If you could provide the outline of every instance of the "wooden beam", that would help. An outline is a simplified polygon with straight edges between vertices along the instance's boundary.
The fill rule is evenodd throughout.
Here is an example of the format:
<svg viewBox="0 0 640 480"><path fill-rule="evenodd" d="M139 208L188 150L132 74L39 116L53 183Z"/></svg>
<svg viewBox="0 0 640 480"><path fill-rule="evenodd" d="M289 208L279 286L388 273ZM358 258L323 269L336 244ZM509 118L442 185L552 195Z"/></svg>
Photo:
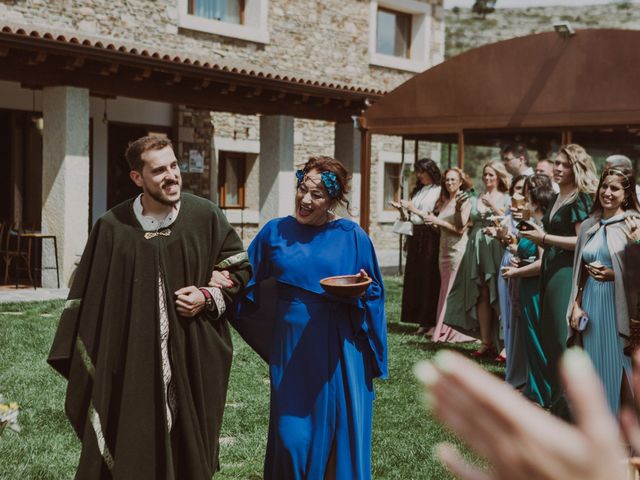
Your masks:
<svg viewBox="0 0 640 480"><path fill-rule="evenodd" d="M136 73L133 78L134 81L138 81L138 82L149 78L150 77L151 77L152 72L151 68L145 68L140 72Z"/></svg>
<svg viewBox="0 0 640 480"><path fill-rule="evenodd" d="M7 57L9 54L10 49L8 47L0 46L0 57Z"/></svg>
<svg viewBox="0 0 640 480"><path fill-rule="evenodd" d="M69 71L73 71L80 67L84 66L85 60L83 57L74 57L76 58L71 58L67 59L65 66L63 67L64 69Z"/></svg>
<svg viewBox="0 0 640 480"><path fill-rule="evenodd" d="M111 63L111 64L101 67L100 71L100 75L107 76L114 74L116 74L119 70L119 64L115 63Z"/></svg>
<svg viewBox="0 0 640 480"><path fill-rule="evenodd" d="M361 154L360 165L361 181L360 204L360 225L365 232L369 233L370 221L370 199L371 177L371 133L367 130L362 129L361 132Z"/></svg>

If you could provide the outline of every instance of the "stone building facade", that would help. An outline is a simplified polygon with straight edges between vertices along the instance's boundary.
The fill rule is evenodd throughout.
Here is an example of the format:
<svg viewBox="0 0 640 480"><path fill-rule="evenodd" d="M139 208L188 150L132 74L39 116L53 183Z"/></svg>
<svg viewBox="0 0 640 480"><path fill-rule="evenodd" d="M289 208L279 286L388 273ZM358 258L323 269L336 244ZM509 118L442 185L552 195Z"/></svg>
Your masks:
<svg viewBox="0 0 640 480"><path fill-rule="evenodd" d="M82 1L78 0L1 0L0 5L0 28L64 35L68 39L75 36L104 44L125 45L141 57L158 51L163 57L217 65L225 72L243 71L255 77L274 76L292 84L307 82L350 91L387 92L419 72L444 60L444 12L441 0L145 0ZM352 168L359 169L359 136L356 125L295 116L272 124L268 118L253 114L230 113L226 107L202 108L195 102L177 104L124 95L106 94L89 87L83 102L92 126L88 136L90 168L69 181L85 183L90 175L89 225L114 203L112 158L127 134L157 132L172 137L183 169L185 189L220 203L247 245L269 215L287 215L293 209L293 188L282 189L274 207L265 208L264 178L274 163L264 164L265 135L284 133L291 136L293 153L278 167L292 183L294 167L314 155L333 155L349 150L351 158L339 158ZM377 247L395 247L398 239L389 231L396 214L386 208L384 199L398 193L397 167L388 167L400 163L400 139L375 135L372 144L370 233ZM43 112L49 93L36 80L2 73L2 44L0 38L0 111ZM401 53L382 51L383 26L380 15L393 20L399 32L409 39ZM215 20L201 8L233 9L236 3L242 8L240 21L223 15ZM355 174L350 214L357 219L359 214L359 176ZM80 253L86 233L60 255L72 257ZM170 88L183 89L185 79L178 73L165 82ZM249 104L263 93L259 86L243 96ZM69 278L72 260L62 259L64 278ZM18 221L17 206L2 214ZM132 83L151 74L143 68ZM113 65L111 76L119 76L124 70ZM79 55L70 68L81 66L84 60ZM232 95L236 87L230 81L228 90ZM411 163L414 154L407 152L406 161ZM202 81L203 97L208 82ZM344 108L349 108L350 100L344 100ZM272 102L284 101L274 95ZM302 94L300 102L308 101Z"/></svg>

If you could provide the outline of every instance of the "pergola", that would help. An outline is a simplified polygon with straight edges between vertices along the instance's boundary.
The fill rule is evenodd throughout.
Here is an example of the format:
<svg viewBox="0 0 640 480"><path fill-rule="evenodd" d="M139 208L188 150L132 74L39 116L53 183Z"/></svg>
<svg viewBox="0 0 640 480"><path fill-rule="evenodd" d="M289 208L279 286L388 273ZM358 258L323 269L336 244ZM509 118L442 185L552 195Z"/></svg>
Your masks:
<svg viewBox="0 0 640 480"><path fill-rule="evenodd" d="M365 130L362 152L362 217L368 220L368 199L363 197L368 194L370 158L370 134L397 135L407 139L454 142L458 144L458 165L463 166L465 138L481 133L510 134L535 130L561 133L562 143L570 143L576 132L587 129L624 130L634 136L640 128L640 31L605 29L577 30L574 36L562 36L555 32L547 32L494 43L465 52L412 78L384 96L362 115L360 124Z"/></svg>

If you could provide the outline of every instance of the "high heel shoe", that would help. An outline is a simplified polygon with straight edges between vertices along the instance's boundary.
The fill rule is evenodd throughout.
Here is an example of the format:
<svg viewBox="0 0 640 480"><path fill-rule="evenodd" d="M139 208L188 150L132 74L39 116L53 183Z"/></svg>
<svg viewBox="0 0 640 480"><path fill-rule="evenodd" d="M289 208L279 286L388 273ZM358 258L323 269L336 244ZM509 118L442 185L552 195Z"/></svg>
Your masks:
<svg viewBox="0 0 640 480"><path fill-rule="evenodd" d="M471 356L475 358L494 357L498 355L496 348L492 344L488 344L482 343L481 347L475 351L471 353Z"/></svg>

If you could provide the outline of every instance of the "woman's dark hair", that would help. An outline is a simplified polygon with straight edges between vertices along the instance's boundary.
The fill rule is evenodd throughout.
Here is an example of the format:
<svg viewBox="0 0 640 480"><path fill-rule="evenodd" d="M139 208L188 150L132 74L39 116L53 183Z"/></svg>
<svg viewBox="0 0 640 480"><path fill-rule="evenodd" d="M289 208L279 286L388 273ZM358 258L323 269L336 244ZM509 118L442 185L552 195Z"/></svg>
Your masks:
<svg viewBox="0 0 640 480"><path fill-rule="evenodd" d="M310 157L302 168L303 172L308 172L314 169L321 173L325 171L333 172L336 176L336 180L340 186L340 192L332 199L339 203L343 204L348 212L349 206L349 202L347 198L350 188L351 175L341 162L331 157L325 156Z"/></svg>
<svg viewBox="0 0 640 480"><path fill-rule="evenodd" d="M522 175L518 175L512 178L511 184L509 188L509 196L513 196L515 191L515 187L521 180L525 180L528 176L523 174Z"/></svg>
<svg viewBox="0 0 640 480"><path fill-rule="evenodd" d="M414 163L414 170L416 173L420 171L427 173L432 180L432 184L436 185L440 184L442 175L438 166L432 159L427 158L423 158L418 160ZM413 197L424 185L416 177L416 183L414 187L411 192L410 197Z"/></svg>
<svg viewBox="0 0 640 480"><path fill-rule="evenodd" d="M640 211L640 206L636 194L636 186L633 172L631 169L620 167L612 167L604 170L600 178L596 192L591 214L602 212L602 207L599 196L602 185L605 179L609 176L615 175L619 177L624 190L624 199L621 206L623 210L627 210L632 209Z"/></svg>
<svg viewBox="0 0 640 480"><path fill-rule="evenodd" d="M543 174L534 174L526 178L523 192L525 196L528 194L532 203L542 212L545 214L550 205L555 193L553 187L551 179L547 176Z"/></svg>

